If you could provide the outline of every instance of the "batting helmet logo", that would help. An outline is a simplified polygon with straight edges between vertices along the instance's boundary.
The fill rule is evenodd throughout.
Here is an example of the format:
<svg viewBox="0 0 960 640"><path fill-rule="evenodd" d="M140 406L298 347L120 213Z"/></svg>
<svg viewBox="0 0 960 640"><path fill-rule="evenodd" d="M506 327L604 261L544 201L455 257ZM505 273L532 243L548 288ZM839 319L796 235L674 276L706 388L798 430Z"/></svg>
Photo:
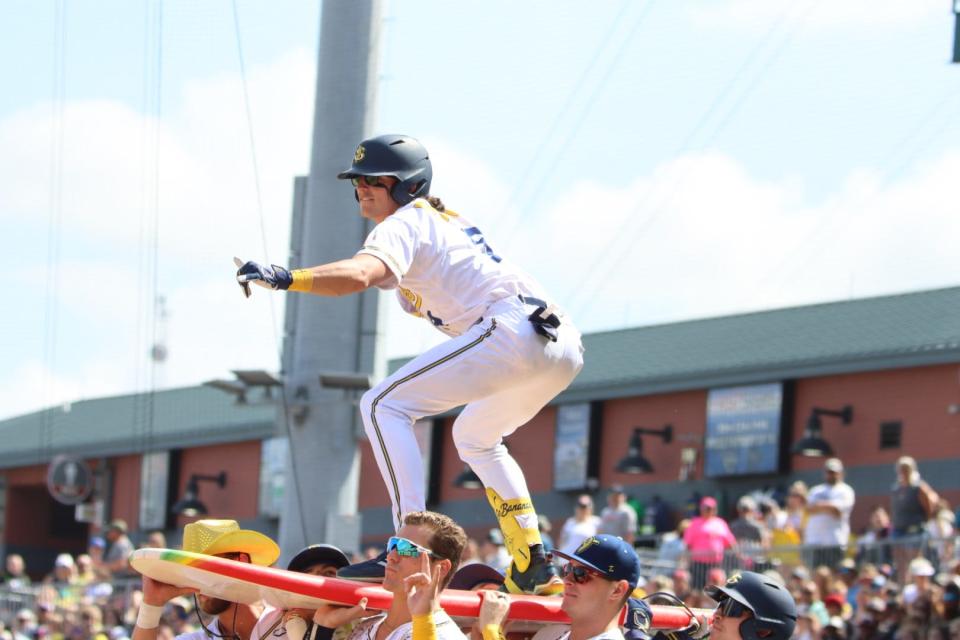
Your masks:
<svg viewBox="0 0 960 640"><path fill-rule="evenodd" d="M361 144L356 149L353 161L355 163L360 163L364 159L366 151L363 145Z"/></svg>

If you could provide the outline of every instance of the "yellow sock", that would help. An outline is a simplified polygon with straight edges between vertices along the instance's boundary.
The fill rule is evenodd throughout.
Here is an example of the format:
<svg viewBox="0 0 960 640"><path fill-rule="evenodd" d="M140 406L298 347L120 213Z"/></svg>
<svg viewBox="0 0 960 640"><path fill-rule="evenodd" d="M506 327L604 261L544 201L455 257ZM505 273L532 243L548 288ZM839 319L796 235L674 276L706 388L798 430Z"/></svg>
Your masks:
<svg viewBox="0 0 960 640"><path fill-rule="evenodd" d="M530 553L530 547L542 543L536 514L531 501L529 497L504 500L494 489L486 488L487 497L497 517L502 532L504 536L505 545L510 553L519 571L523 572L528 568L531 560Z"/></svg>

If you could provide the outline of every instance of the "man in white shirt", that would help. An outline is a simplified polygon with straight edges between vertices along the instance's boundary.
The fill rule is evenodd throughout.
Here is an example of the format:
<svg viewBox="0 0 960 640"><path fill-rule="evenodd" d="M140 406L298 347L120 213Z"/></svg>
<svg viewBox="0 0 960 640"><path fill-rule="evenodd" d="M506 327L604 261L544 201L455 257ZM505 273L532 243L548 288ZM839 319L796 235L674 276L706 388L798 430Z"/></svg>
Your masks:
<svg viewBox="0 0 960 640"><path fill-rule="evenodd" d="M607 498L608 506L601 511L601 523L598 529L598 533L612 535L620 537L629 543L633 544L637 527L637 515L633 508L627 504L627 498L624 488L620 485L613 485Z"/></svg>
<svg viewBox="0 0 960 640"><path fill-rule="evenodd" d="M809 548L809 557L805 563L812 568L823 565L830 567L837 566L843 557L850 533L849 520L855 501L855 493L852 487L843 481L844 473L844 466L838 458L830 458L824 464L825 483L815 486L808 492L807 511L808 517L803 538L804 545Z"/></svg>

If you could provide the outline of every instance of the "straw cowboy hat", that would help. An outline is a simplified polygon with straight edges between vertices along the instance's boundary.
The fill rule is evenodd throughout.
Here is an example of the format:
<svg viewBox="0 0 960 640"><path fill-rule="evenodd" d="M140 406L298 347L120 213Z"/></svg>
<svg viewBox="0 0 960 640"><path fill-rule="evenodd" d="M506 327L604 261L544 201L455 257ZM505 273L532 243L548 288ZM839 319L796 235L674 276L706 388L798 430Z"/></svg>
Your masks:
<svg viewBox="0 0 960 640"><path fill-rule="evenodd" d="M188 524L184 528L184 532L182 549L189 552L210 555L241 552L249 554L253 564L270 567L278 558L281 552L278 546L272 539L257 531L241 529L235 520L204 519Z"/></svg>

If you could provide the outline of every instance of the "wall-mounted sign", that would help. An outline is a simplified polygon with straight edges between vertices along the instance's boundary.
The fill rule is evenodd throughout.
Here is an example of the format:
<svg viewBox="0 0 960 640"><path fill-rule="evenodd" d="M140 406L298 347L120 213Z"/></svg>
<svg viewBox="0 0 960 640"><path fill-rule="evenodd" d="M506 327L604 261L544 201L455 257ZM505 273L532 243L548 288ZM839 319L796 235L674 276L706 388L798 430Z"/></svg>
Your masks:
<svg viewBox="0 0 960 640"><path fill-rule="evenodd" d="M590 424L590 403L558 405L556 417L556 432L554 456L554 490L574 490L587 487L588 477Z"/></svg>
<svg viewBox="0 0 960 640"><path fill-rule="evenodd" d="M62 455L54 458L48 467L47 480L47 487L52 497L59 502L66 505L75 505L85 501L92 491L94 482L93 472L84 460L72 456Z"/></svg>
<svg viewBox="0 0 960 640"><path fill-rule="evenodd" d="M710 390L708 395L705 449L705 476L712 477L774 473L779 470L779 460L783 390L781 382L769 384Z"/></svg>
<svg viewBox="0 0 960 640"><path fill-rule="evenodd" d="M277 518L281 517L286 487L286 475L290 462L289 440L285 437L274 437L262 441L261 452L259 504L259 513L264 516Z"/></svg>
<svg viewBox="0 0 960 640"><path fill-rule="evenodd" d="M169 463L170 456L168 450L143 454L141 460L140 504L139 513L139 525L141 529L164 529L166 524L168 501Z"/></svg>

